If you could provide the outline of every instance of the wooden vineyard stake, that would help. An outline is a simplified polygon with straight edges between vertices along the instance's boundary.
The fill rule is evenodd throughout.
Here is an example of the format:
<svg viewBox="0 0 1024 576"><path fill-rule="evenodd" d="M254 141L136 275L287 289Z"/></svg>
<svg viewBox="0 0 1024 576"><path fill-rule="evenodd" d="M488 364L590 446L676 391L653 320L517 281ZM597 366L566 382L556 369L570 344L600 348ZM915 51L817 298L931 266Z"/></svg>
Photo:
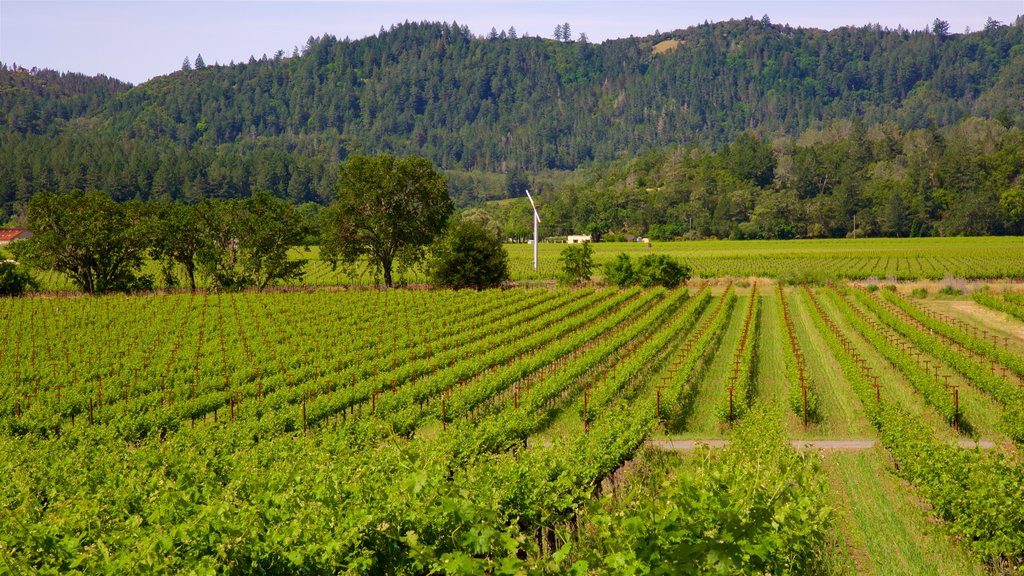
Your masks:
<svg viewBox="0 0 1024 576"><path fill-rule="evenodd" d="M371 416L375 416L375 411L376 399L377 395L381 393L383 389L376 388L372 390L371 399Z"/></svg>
<svg viewBox="0 0 1024 576"><path fill-rule="evenodd" d="M661 395L661 391L669 386L662 384L664 385L656 385L656 418L660 423L661 417L660 413ZM666 377L662 377L662 381L666 379Z"/></svg>
<svg viewBox="0 0 1024 576"><path fill-rule="evenodd" d="M731 384L728 388L729 392L729 420L732 421L733 419L733 401L735 386Z"/></svg>
<svg viewBox="0 0 1024 576"><path fill-rule="evenodd" d="M953 390L954 408L954 431L959 434L959 399L958 390L959 386L952 386Z"/></svg>
<svg viewBox="0 0 1024 576"><path fill-rule="evenodd" d="M589 433L588 407L589 397L592 386L591 385L584 386L583 405L583 410L584 428L585 433Z"/></svg>
<svg viewBox="0 0 1024 576"><path fill-rule="evenodd" d="M803 399L803 422L805 431L808 425L808 418L807 395L807 385L801 384L802 395Z"/></svg>

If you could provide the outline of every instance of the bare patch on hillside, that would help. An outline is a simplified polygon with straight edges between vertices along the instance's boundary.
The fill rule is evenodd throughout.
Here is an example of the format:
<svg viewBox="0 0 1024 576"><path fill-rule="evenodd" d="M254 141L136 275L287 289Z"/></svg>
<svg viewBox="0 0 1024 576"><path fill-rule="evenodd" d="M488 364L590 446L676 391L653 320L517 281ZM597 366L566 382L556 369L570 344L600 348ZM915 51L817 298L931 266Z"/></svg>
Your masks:
<svg viewBox="0 0 1024 576"><path fill-rule="evenodd" d="M652 52L654 55L658 55L666 53L676 49L681 43L681 41L672 39L668 39L660 42L653 47Z"/></svg>

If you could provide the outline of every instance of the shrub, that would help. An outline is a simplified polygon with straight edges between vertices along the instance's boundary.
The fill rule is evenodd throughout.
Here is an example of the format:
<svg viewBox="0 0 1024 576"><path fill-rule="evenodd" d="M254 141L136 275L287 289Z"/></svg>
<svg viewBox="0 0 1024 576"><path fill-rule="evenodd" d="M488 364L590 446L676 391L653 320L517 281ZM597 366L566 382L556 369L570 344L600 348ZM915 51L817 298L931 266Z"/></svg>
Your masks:
<svg viewBox="0 0 1024 576"><path fill-rule="evenodd" d="M635 280L635 273L631 258L626 253L620 253L614 260L604 265L605 277L606 282L620 287L624 287L633 284Z"/></svg>
<svg viewBox="0 0 1024 576"><path fill-rule="evenodd" d="M637 284L647 288L657 285L674 288L690 279L690 268L667 255L657 254L651 254L640 257L635 267L627 254L621 253L611 262L604 266L606 282L622 287Z"/></svg>
<svg viewBox="0 0 1024 576"><path fill-rule="evenodd" d="M670 288L674 288L690 279L690 268L670 256L662 254L649 254L639 258L635 271L637 282L644 287L649 287L660 285Z"/></svg>
<svg viewBox="0 0 1024 576"><path fill-rule="evenodd" d="M22 294L27 290L34 289L38 286L35 281L29 273L24 267L12 262L5 261L0 263L0 296L17 296Z"/></svg>
<svg viewBox="0 0 1024 576"><path fill-rule="evenodd" d="M963 295L963 290L956 288L952 286L945 286L936 292L941 295L950 296L958 296Z"/></svg>
<svg viewBox="0 0 1024 576"><path fill-rule="evenodd" d="M911 295L916 298L923 298L927 297L928 293L927 289L923 287L919 287L912 290Z"/></svg>
<svg viewBox="0 0 1024 576"><path fill-rule="evenodd" d="M559 261L563 266L558 278L559 283L574 286L590 281L593 267L592 256L592 251L588 242L583 244L569 245L560 254Z"/></svg>
<svg viewBox="0 0 1024 576"><path fill-rule="evenodd" d="M455 288L472 288L481 289L498 286L508 278L508 256L498 236L484 224L475 220L458 219L449 224L444 235L435 245L432 250L432 258L428 264L430 280L434 285Z"/></svg>

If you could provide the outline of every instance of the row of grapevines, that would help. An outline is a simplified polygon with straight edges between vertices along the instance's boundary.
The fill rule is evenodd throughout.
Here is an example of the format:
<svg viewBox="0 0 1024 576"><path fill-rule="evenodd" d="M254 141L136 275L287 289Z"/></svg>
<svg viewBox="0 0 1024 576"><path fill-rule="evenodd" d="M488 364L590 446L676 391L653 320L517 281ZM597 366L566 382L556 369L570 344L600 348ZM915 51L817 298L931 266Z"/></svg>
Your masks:
<svg viewBox="0 0 1024 576"><path fill-rule="evenodd" d="M619 397L627 387L658 364L655 360L665 352L666 348L682 334L689 333L711 300L710 290L705 288L676 313L659 331L643 342L641 346L617 364L609 376L602 381L596 381L595 390L589 394L590 399L587 413L581 415L586 423L592 421L613 398Z"/></svg>
<svg viewBox="0 0 1024 576"><path fill-rule="evenodd" d="M311 425L333 414L353 406L352 398L364 387L367 398L372 393L374 382L346 387L339 391L333 389L329 381L329 374L302 373L301 368L288 370L287 375L270 373L261 384L265 384L269 394L259 395L257 386L250 386L233 394L213 393L181 404L178 411L182 418L195 418L204 416L212 411L215 417L218 409L230 407L233 413L239 410L231 403L257 396L259 402L245 403L253 406L254 410L241 410L240 415L254 414L261 419L270 419L263 423L263 434L273 434L296 429L299 420L296 414L286 413L281 409L301 403L302 425ZM573 303L570 308L577 306L584 308L598 296L584 293L584 297ZM573 309L549 313L561 315L573 312ZM283 380L286 376L290 384L285 388ZM454 351L449 354L454 360L458 354ZM410 370L404 365L397 370ZM512 320L521 320L525 317L517 317ZM302 384L312 384L311 388Z"/></svg>
<svg viewBox="0 0 1024 576"><path fill-rule="evenodd" d="M820 418L816 388L809 379L805 358L801 350L788 304L782 282L778 282L777 287L779 306L782 321L785 326L788 346L784 346L784 360L786 368L786 374L789 385L788 398L790 407L794 413L804 418L805 424L809 421L816 421Z"/></svg>
<svg viewBox="0 0 1024 576"><path fill-rule="evenodd" d="M969 333L966 329L958 329L946 322L936 318L934 314L919 307L892 291L882 291L885 299L896 306L920 325L943 336L959 345L996 360L1020 376L1024 376L1024 358L1007 350Z"/></svg>
<svg viewBox="0 0 1024 576"><path fill-rule="evenodd" d="M635 292L627 291L612 299L616 306L598 307L590 311L571 326L528 335L515 345L521 355L517 360L491 374L483 374L490 364L487 358L469 358L467 362L476 363L477 371L484 376L472 382L460 371L442 370L418 382L403 395L402 391L385 399L383 406L386 419L394 429L410 432L418 425L425 415L432 415L449 420L466 416L473 408L485 400L505 390L529 375L566 357L599 338L609 338L614 330L660 297L660 291ZM444 406L438 400L425 408L420 408L420 401L432 398L436 399L443 394L447 397ZM454 395L450 391L460 388L459 380L471 382Z"/></svg>
<svg viewBox="0 0 1024 576"><path fill-rule="evenodd" d="M425 398L422 388L432 381L444 381L451 385L474 378L490 367L512 363L534 348L544 346L621 303L625 296L608 297L607 293L584 293L579 298L537 317L530 319L513 315L513 320L518 321L516 328L489 333L478 340L458 348L436 353L432 356L400 365L393 369L376 375L362 374L352 385L333 393L315 395L309 404L307 418L311 424L373 400L374 412L383 415L394 411L403 406L421 405ZM523 333L532 330L537 331L529 337L522 337Z"/></svg>
<svg viewBox="0 0 1024 576"><path fill-rule="evenodd" d="M671 390L665 398L674 399L668 410L670 425L673 429L682 427L691 414L700 388L698 384L703 378L712 358L716 353L726 332L737 298L733 287L730 283L712 311L684 343L679 353L672 363L672 368L668 370L669 375L668 384Z"/></svg>
<svg viewBox="0 0 1024 576"><path fill-rule="evenodd" d="M841 343L842 333L826 316L812 293L805 289L804 294L813 311L812 317L855 392L861 400L870 421L880 430L882 443L893 456L900 474L918 488L918 492L933 508L934 513L948 523L946 527L954 536L963 540L979 559L1003 567L1009 566L1019 570L1024 564L1024 509L1014 504L1024 496L1024 467L1018 455L999 451L970 451L939 441L924 423L908 414L897 404L872 396L865 369L858 367L850 347ZM845 309L842 314L852 320L853 310Z"/></svg>
<svg viewBox="0 0 1024 576"><path fill-rule="evenodd" d="M909 348L900 346L901 340L894 334L883 333L883 325L877 322L873 324L865 314L850 304L841 293L830 288L823 291L832 303L859 333L896 368L900 370L912 387L922 394L923 398L951 423L958 418L962 426L969 429L969 423L964 420L962 416L956 414L952 396L942 383L940 382L911 355Z"/></svg>
<svg viewBox="0 0 1024 576"><path fill-rule="evenodd" d="M752 289L739 340L734 351L732 368L729 378L729 396L723 396L718 408L719 419L723 422L731 422L743 417L752 403L757 370L757 355L760 320L760 300L755 282Z"/></svg>
<svg viewBox="0 0 1024 576"><path fill-rule="evenodd" d="M975 302L984 306L1007 314L1014 317L1019 320L1024 321L1024 304L1017 303L1005 298L1000 298L987 291L977 290L972 293L972 297Z"/></svg>
<svg viewBox="0 0 1024 576"><path fill-rule="evenodd" d="M632 341L658 329L666 318L675 312L688 298L688 293L684 288L672 292L659 303L629 325L621 327L599 345L592 347L577 358L549 376L534 383L520 398L518 409L505 409L475 423L467 422L472 444L487 450L503 449L526 437L549 422L554 414L553 410L558 404L582 391L587 375L595 372L600 365ZM576 343L584 344L585 340Z"/></svg>
<svg viewBox="0 0 1024 576"><path fill-rule="evenodd" d="M932 336L917 328L908 320L909 316L897 307L887 308L865 291L853 290L855 297L873 311L875 315L891 328L899 332L918 348L951 367L964 376L974 385L990 394L1004 406L1002 426L1007 435L1019 442L1024 441L1024 391L1007 379L993 372L961 351L956 350ZM904 318L899 317L898 313L905 314Z"/></svg>

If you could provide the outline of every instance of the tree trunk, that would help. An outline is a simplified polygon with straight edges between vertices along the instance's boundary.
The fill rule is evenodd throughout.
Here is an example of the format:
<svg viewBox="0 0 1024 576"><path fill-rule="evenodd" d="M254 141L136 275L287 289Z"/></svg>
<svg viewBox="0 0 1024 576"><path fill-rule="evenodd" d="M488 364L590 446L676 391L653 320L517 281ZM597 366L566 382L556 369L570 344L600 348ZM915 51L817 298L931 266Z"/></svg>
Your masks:
<svg viewBox="0 0 1024 576"><path fill-rule="evenodd" d="M186 263L185 268L189 283L190 289L193 293L196 289L195 278L195 264Z"/></svg>
<svg viewBox="0 0 1024 576"><path fill-rule="evenodd" d="M382 261L382 263L385 287L389 288L393 288L392 266L393 262L389 259Z"/></svg>

